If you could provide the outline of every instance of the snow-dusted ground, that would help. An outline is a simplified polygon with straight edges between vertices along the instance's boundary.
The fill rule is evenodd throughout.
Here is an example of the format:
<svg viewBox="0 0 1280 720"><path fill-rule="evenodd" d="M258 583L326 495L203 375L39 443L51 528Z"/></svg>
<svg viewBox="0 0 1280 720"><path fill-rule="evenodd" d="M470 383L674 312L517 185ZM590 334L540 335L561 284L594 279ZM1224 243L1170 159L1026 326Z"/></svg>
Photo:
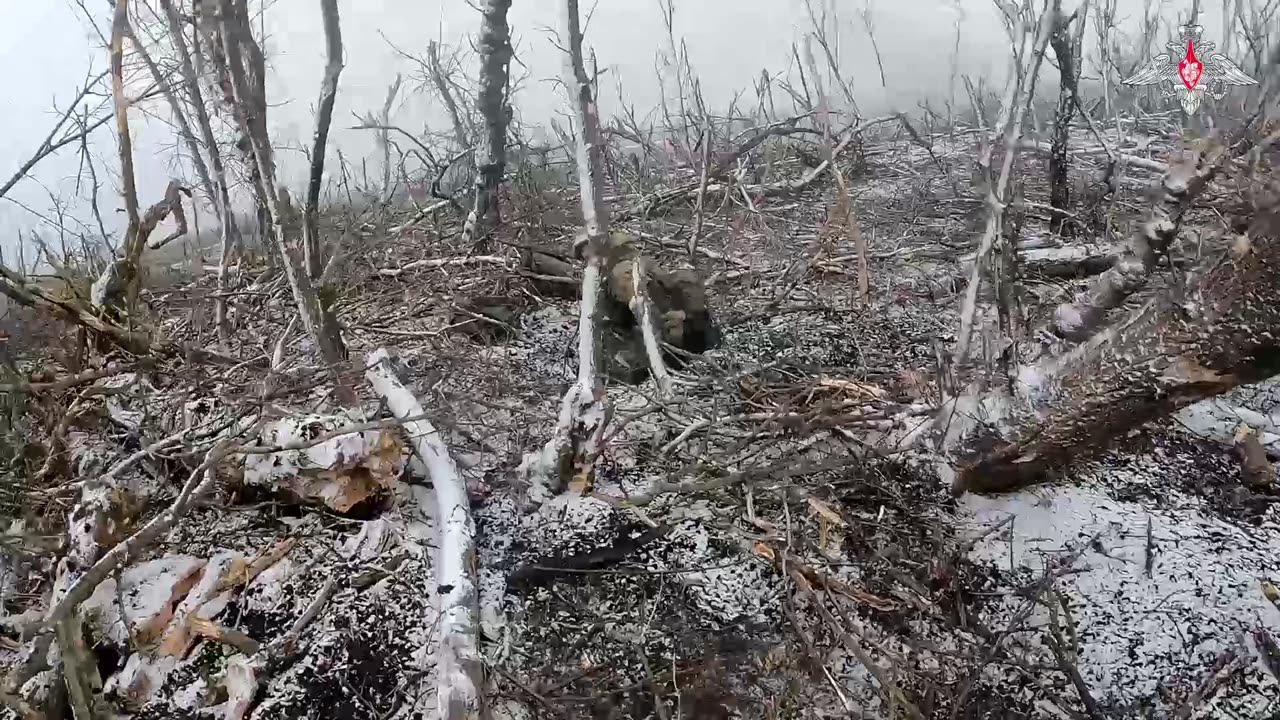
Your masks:
<svg viewBox="0 0 1280 720"><path fill-rule="evenodd" d="M1163 696L1165 712L1185 701L1188 690L1203 684L1223 652L1237 648L1242 656L1254 656L1253 629L1280 629L1280 610L1264 595L1263 582L1280 579L1280 515L1275 497L1254 498L1240 486L1238 465L1231 456L1229 446L1186 437L1178 421L1199 420L1196 428L1209 436L1221 436L1222 427L1204 421L1214 415L1255 420L1260 411L1232 407L1244 396L1274 398L1275 388L1248 389L1189 408L1168 425L1138 434L1133 444L1079 468L1069 483L992 497L966 496L962 516L975 534L1011 517L1008 527L976 544L970 559L1004 569L1031 585L1053 565L1061 575L1052 586L1067 599L1077 641L1079 671L1094 693L1118 717L1143 717ZM1268 718L1280 715L1280 685L1256 656L1217 692L1196 717L1229 718ZM1004 627L1025 607L1025 597L1004 596L991 612L991 627ZM1039 639L1011 638L1054 664ZM1025 625L1042 627L1048 620L1047 610L1037 605Z"/></svg>

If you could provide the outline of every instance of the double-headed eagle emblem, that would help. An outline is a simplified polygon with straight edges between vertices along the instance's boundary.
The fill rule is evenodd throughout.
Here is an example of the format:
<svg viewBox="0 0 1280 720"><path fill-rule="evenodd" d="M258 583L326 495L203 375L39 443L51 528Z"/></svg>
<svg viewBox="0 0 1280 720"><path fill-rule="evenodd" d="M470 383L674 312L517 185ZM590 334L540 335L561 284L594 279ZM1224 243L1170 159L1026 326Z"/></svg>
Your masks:
<svg viewBox="0 0 1280 720"><path fill-rule="evenodd" d="M1221 100L1226 94L1229 86L1244 86L1257 84L1257 80L1247 75L1231 60L1216 51L1215 43L1199 41L1203 25L1179 25L1180 40L1169 42L1166 52L1157 56L1127 79L1122 80L1122 84L1131 86L1164 85L1163 96L1177 96L1184 111L1189 115L1194 114L1207 94L1215 100ZM1207 57L1207 61L1202 61L1200 57Z"/></svg>

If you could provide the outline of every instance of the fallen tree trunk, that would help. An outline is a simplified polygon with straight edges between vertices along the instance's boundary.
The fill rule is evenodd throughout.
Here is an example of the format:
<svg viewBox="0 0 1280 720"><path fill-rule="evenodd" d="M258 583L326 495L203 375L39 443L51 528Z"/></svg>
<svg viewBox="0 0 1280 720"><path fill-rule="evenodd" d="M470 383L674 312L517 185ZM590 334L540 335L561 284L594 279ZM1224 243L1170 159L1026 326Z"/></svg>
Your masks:
<svg viewBox="0 0 1280 720"><path fill-rule="evenodd" d="M1064 356L1044 362L1030 375L1039 379L1027 392L1030 406L1021 410L1006 438L995 441L993 449L958 469L954 491L1001 492L1038 482L1126 432L1197 401L1280 373L1280 188L1272 187L1263 201L1257 204L1247 235L1241 235L1226 256L1191 280L1185 293L1175 289L1158 296L1124 322L1104 331Z"/></svg>
<svg viewBox="0 0 1280 720"><path fill-rule="evenodd" d="M1018 254L1019 266L1022 274L1027 276L1036 275L1051 277L1088 277L1102 273L1111 268L1124 251L1124 246L1112 244L1087 246L1085 245L1039 248L1023 250L1020 243ZM968 276L971 272L977 255L971 254L961 258L960 265L961 272Z"/></svg>
<svg viewBox="0 0 1280 720"><path fill-rule="evenodd" d="M401 420L416 453L426 466L435 492L439 539L438 552L434 560L434 575L439 597L439 631L437 675L439 717L443 720L457 720L480 717L483 665L479 647L478 620L478 593L475 575L475 530L464 480L439 433L424 417L423 408L411 392L402 384L388 364L391 355L381 348L368 355L366 376L374 390L386 403L397 419Z"/></svg>

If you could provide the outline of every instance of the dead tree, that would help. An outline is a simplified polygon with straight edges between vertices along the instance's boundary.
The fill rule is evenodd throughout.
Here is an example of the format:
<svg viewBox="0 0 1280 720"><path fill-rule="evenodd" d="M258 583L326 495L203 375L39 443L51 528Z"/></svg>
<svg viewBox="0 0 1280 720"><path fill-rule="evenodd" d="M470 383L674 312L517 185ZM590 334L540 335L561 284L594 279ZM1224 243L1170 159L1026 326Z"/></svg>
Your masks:
<svg viewBox="0 0 1280 720"><path fill-rule="evenodd" d="M230 345L230 329L227 313L227 275L232 254L241 244L239 232L231 202L226 170L205 103L199 79L203 74L202 62L199 45L200 35L198 31L193 34L191 49L187 44L181 18L171 0L160 0L179 63L179 68L191 110L212 171L213 191L212 200L219 219L222 244L218 272L218 296L215 302L215 320L220 342L225 350Z"/></svg>
<svg viewBox="0 0 1280 720"><path fill-rule="evenodd" d="M463 241L466 245L472 243L496 224L499 211L496 195L505 171L507 127L511 111L507 101L508 68L513 53L507 16L512 0L488 0L482 6L483 19L477 46L481 63L477 108L484 123L485 131L482 138L478 138L475 153L476 174L474 204L464 226Z"/></svg>
<svg viewBox="0 0 1280 720"><path fill-rule="evenodd" d="M198 141L188 121L187 116L170 82L167 74L154 61L146 47L138 38L131 23L126 21L124 31L134 50L142 60L169 106L180 136L191 156L192 165L200 182L200 188L214 204L217 212L221 213L210 174Z"/></svg>
<svg viewBox="0 0 1280 720"><path fill-rule="evenodd" d="M96 307L118 309L130 312L134 309L141 282L141 262L151 232L172 213L178 221L178 232L165 240L167 242L187 231L186 219L182 209L181 194L191 192L175 181L170 183L162 200L148 209L145 215L141 214L137 195L132 144L128 115L129 102L124 87L124 41L134 36L128 17L128 3L117 3L113 15L110 49L110 68L120 164L121 187L127 219L127 225L119 256L105 268L91 288L91 300ZM157 71L157 81L164 82ZM131 43L137 47L136 39Z"/></svg>
<svg viewBox="0 0 1280 720"><path fill-rule="evenodd" d="M590 488L597 452L610 415L606 392L600 373L601 349L602 283L607 260L608 214L603 201L603 147L596 104L583 58L582 37L577 0L565 0L565 24L569 46L566 77L574 102L575 149L585 238L583 249L586 265L582 280L582 293L578 331L578 373L576 381L564 395L557 424L550 439L540 450L526 456L521 466L521 473L529 484L530 499L538 503L563 490L572 479Z"/></svg>
<svg viewBox="0 0 1280 720"><path fill-rule="evenodd" d="M253 42L244 38L251 31L234 10L235 0L220 0L220 31L227 72L235 102L234 108L241 131L249 140L261 182L273 239L282 261L304 327L315 343L324 362L335 369L346 357L346 350L335 318L323 304L303 258L294 258L290 252L283 228L283 218L275 183L275 168L270 141L265 125L253 116L254 108L253 93L241 54L241 48Z"/></svg>
<svg viewBox="0 0 1280 720"><path fill-rule="evenodd" d="M449 115L454 132L454 136L459 151L464 150L469 146L468 134L452 90L450 86L447 73L440 60L439 53L439 43L432 41L428 43L427 54L427 68L430 79L435 88Z"/></svg>
<svg viewBox="0 0 1280 720"><path fill-rule="evenodd" d="M318 281L322 272L321 247L319 236L319 202L327 142L337 91L338 80L343 67L342 53L343 49L340 24L336 0L320 0L326 46L326 62L317 109L316 127L311 150L310 174L303 219L303 245L305 265L311 281Z"/></svg>
<svg viewBox="0 0 1280 720"><path fill-rule="evenodd" d="M122 247L122 258L107 269L106 273L116 273L116 280L101 281L103 287L109 287L114 291L123 290L130 308L136 295L138 270L136 258L140 258L145 237L139 240L139 233L142 220L138 204L131 138L128 116L128 103L125 93L123 72L124 40L129 33L128 3L121 2L116 4L113 16L110 50L110 64L120 166L120 179L127 220L126 234ZM104 301L112 301L115 297L104 297Z"/></svg>
<svg viewBox="0 0 1280 720"><path fill-rule="evenodd" d="M1082 54L1085 20L1088 16L1089 4L1088 0L1068 17L1058 11L1054 20L1054 26L1050 41L1057 61L1059 72L1059 91L1049 163L1050 187L1050 205L1057 210L1066 211L1070 201L1068 179L1069 162L1067 152L1070 135L1070 126L1075 112L1079 80L1083 64ZM1049 225L1054 232L1063 232L1066 216L1056 212ZM1074 21L1076 27L1073 34L1070 29Z"/></svg>
<svg viewBox="0 0 1280 720"><path fill-rule="evenodd" d="M1025 117L1033 100L1036 77L1047 47L1059 3L1055 0L1036 21L1032 14L1031 3L1025 3L1020 9L1012 6L1006 11L1006 20L1014 48L1010 80L998 129L1004 152L999 177L993 176L991 164L995 137L984 148L979 161L986 192L987 219L962 306L960 327L954 355L956 363L964 363L969 356L978 310L978 297L984 273L990 276L999 311L998 324L1001 337L993 343L1006 346L1012 343L1012 308L1013 268L1016 246L1006 239L1004 211ZM1002 358L1008 359L1010 347L1001 351Z"/></svg>
<svg viewBox="0 0 1280 720"><path fill-rule="evenodd" d="M267 132L267 105L265 91L265 56L252 33L246 0L234 0L229 4L216 0L193 0L194 16L198 36L203 34L208 59L212 64L217 86L221 88L223 106L236 127L243 127L240 118L241 113L250 130L242 130L236 143L254 196L258 232L268 250L266 254L270 261L275 256L271 252L273 225L269 220L268 191L264 183L263 172L254 153L252 135L266 136ZM229 64L222 35L224 22L244 29L233 41L240 57L243 73L242 92L238 101L229 72ZM199 74L202 55L197 47L194 53ZM270 174L274 177L274 157L268 158Z"/></svg>

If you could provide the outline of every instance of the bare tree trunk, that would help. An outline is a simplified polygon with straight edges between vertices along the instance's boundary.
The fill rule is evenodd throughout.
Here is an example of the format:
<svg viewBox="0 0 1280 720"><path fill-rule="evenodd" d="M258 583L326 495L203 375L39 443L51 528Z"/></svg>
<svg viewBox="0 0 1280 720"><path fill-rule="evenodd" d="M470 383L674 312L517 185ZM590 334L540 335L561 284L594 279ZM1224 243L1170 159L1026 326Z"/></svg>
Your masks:
<svg viewBox="0 0 1280 720"><path fill-rule="evenodd" d="M1059 10L1054 21L1054 29L1050 41L1059 67L1060 85L1049 164L1050 186L1050 205L1057 210L1067 211L1070 202L1068 179L1069 162L1067 153L1071 122L1075 111L1078 84L1084 58L1081 52L1085 23L1088 16L1088 0L1082 6L1069 17L1064 17ZM1062 214L1055 214L1050 225L1052 231L1061 233L1064 229L1066 216ZM1079 21L1074 36L1070 30L1072 21Z"/></svg>
<svg viewBox="0 0 1280 720"><path fill-rule="evenodd" d="M242 244L230 199L227 175L200 86L199 78L203 76L203 64L199 49L199 31L193 34L194 54L187 45L181 19L171 0L160 0L179 62L188 97L213 172L214 192L212 198L219 217L222 244L218 272L218 296L215 302L215 319L220 343L224 350L229 348L231 331L227 314L227 276L231 255Z"/></svg>
<svg viewBox="0 0 1280 720"><path fill-rule="evenodd" d="M136 297L138 272L137 259L141 256L142 246L138 239L141 221L136 186L130 129L128 119L128 103L125 93L123 73L123 46L125 37L129 34L128 3L119 1L114 8L110 52L110 67L120 162L121 185L127 217L127 228L118 269L119 281L124 289L127 305L131 308Z"/></svg>
<svg viewBox="0 0 1280 720"><path fill-rule="evenodd" d="M986 187L987 221L967 287L961 312L961 321L955 351L955 361L962 364L969 356L983 272L988 271L993 278L994 294L998 300L1008 297L1014 279L1011 274L1016 246L1006 240L1004 228L1004 209L1022 132L1023 121L1034 95L1035 80L1049 41L1059 1L1055 0L1039 20L1033 36L1030 27L1023 26L1021 42L1017 39L1018 17L1009 17L1011 35L1014 39L1015 54L1009 88L1001 115L1001 129L1004 154L999 178L991 178L992 144L985 149L980 160ZM1007 325L1009 308L1000 302L1000 325ZM1001 338L1010 342L1012 338Z"/></svg>
<svg viewBox="0 0 1280 720"><path fill-rule="evenodd" d="M315 342L324 362L335 369L347 356L335 318L325 312L305 264L291 257L283 228L283 219L275 186L275 169L269 137L263 124L254 121L252 104L246 107L246 101L251 92L240 51L249 30L248 26L237 21L232 5L235 0L221 0L221 38L232 92L236 102L234 108L242 130L249 138L256 166L260 175L268 215L272 228L272 235L282 260L304 327Z"/></svg>
<svg viewBox="0 0 1280 720"><path fill-rule="evenodd" d="M477 107L485 125L485 137L476 144L475 157L477 173L474 204L463 229L463 243L472 243L496 224L499 210L496 195L505 171L507 126L511 109L506 102L509 63L512 55L509 29L506 16L512 0L488 0L482 6L483 19L478 44L481 67Z"/></svg>
<svg viewBox="0 0 1280 720"><path fill-rule="evenodd" d="M317 121L311 152L310 174L303 221L303 246L306 270L311 280L318 280L323 269L319 231L319 199L323 175L327 142L336 96L338 81L343 67L341 30L336 0L320 0L326 44L326 62L317 109Z"/></svg>
<svg viewBox="0 0 1280 720"><path fill-rule="evenodd" d="M609 414L606 391L599 372L601 353L600 322L602 314L602 278L605 271L608 217L602 198L603 165L598 113L583 59L581 30L577 0L565 0L565 21L569 46L567 81L574 92L575 150L584 223L586 269L583 276L578 335L578 377L563 398L559 417L551 438L539 451L526 456L520 470L530 484L529 499L540 502L565 489L571 479L579 479L586 489L591 486L596 457Z"/></svg>

